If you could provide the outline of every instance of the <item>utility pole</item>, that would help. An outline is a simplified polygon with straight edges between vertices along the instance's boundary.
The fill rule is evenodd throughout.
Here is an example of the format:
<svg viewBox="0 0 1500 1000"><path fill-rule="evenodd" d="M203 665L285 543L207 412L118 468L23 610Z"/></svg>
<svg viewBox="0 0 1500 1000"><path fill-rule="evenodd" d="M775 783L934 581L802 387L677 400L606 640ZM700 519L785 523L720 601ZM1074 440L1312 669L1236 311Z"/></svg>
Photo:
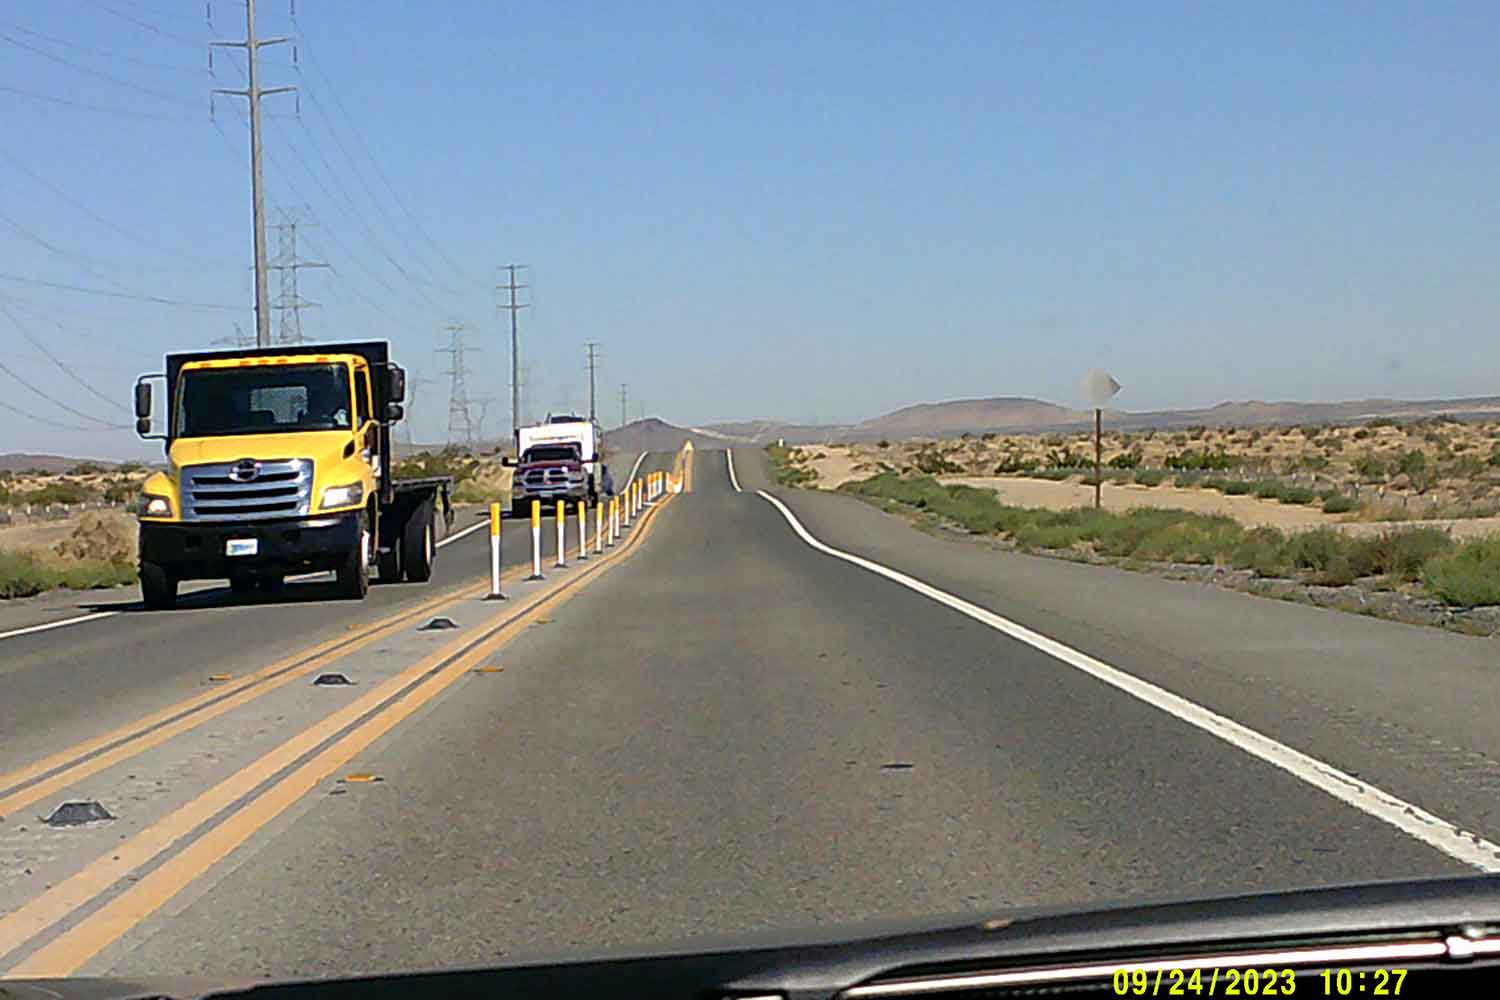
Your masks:
<svg viewBox="0 0 1500 1000"><path fill-rule="evenodd" d="M620 387L621 425L619 426L624 427L628 421L627 401L628 399L628 385L623 383Z"/></svg>
<svg viewBox="0 0 1500 1000"><path fill-rule="evenodd" d="M260 88L258 84L258 50L264 46L285 43L291 39L284 37L257 40L255 30L255 0L246 0L246 38L241 42L210 42L210 71L212 67L212 48L217 47L237 47L246 49L248 68L248 86L245 90L215 89L211 93L246 97L249 105L253 231L255 278L256 342L258 347L270 347L268 300L268 283L264 221L264 205L261 158L261 124L260 101L263 96L296 90L291 86Z"/></svg>
<svg viewBox="0 0 1500 1000"><path fill-rule="evenodd" d="M591 422L596 421L596 389L595 384L598 342L586 342L586 348L588 365L589 385L589 418Z"/></svg>
<svg viewBox="0 0 1500 1000"><path fill-rule="evenodd" d="M511 393L512 425L513 435L518 435L521 424L520 401L520 371L518 325L518 311L529 305L518 301L517 292L530 286L517 283L517 271L526 269L527 265L510 264L505 266L509 276L508 284L497 288L509 291L509 302L499 307L510 312L511 344Z"/></svg>
<svg viewBox="0 0 1500 1000"><path fill-rule="evenodd" d="M452 323L446 327L449 337L449 346L442 352L448 354L450 359L448 374L450 378L450 392L447 443L453 444L455 432L461 432L466 447L473 447L473 428L465 381L464 349L463 336L464 326L460 323Z"/></svg>
<svg viewBox="0 0 1500 1000"><path fill-rule="evenodd" d="M278 256L270 268L279 272L280 280L279 298L275 308L279 316L279 343L284 344L299 345L304 343L300 323L300 312L303 308L316 307L319 303L302 300L299 295L297 273L301 268L329 268L328 264L320 262L298 261L296 247L296 235L299 223L289 216L284 215L284 221L275 226L278 232Z"/></svg>

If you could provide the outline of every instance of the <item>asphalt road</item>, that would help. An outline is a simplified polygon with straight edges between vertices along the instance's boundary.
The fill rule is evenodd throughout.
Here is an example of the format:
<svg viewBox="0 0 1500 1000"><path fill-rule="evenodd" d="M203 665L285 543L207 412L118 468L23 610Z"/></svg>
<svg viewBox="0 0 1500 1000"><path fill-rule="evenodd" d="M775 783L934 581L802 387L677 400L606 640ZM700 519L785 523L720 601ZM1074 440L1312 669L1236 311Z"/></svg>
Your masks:
<svg viewBox="0 0 1500 1000"><path fill-rule="evenodd" d="M580 584L537 612L467 674L342 760L346 781L318 780L86 957L81 973L292 977L493 963L536 951L646 945L728 933L1022 905L1190 895L1473 871L1467 864L1298 774L925 594L810 546L758 489L770 486L761 454L736 452L737 492L721 452L697 452L693 492L673 498L634 530L617 561L551 574ZM1102 569L996 552L970 541L933 537L848 497L770 489L820 541L905 572L1181 696L1462 827L1493 835L1493 646L1482 641ZM328 711L296 684L193 734L129 763L131 782L162 774L157 816L223 777L242 773L279 741ZM0 971L81 929L112 893L140 896L168 868L272 794L264 781L136 872L10 954L0 917ZM344 607L322 602L184 613L201 619L202 641L230 647L251 628L304 644L344 627ZM0 841L0 850L36 851L38 884L11 897L46 891L113 841L109 824L93 824L68 847L48 832ZM54 677L53 720L109 714L81 683L70 715L66 674L101 667L84 658L55 669L0 667L0 705L35 672ZM377 646L351 699L430 649L430 637L406 632ZM166 698L165 673L201 685L202 653L185 665L123 663L115 698L140 683ZM483 572L483 546L445 555L448 584ZM11 763L37 755L5 748ZM480 607L459 605L467 625Z"/></svg>
<svg viewBox="0 0 1500 1000"><path fill-rule="evenodd" d="M186 583L177 610L146 612L134 587L98 592L60 593L36 602L16 602L0 622L0 632L103 612L119 614L0 640L0 773L38 757L50 750L114 728L202 687L208 673L243 673L264 663L290 655L335 632L380 619L488 577L490 562L488 531L482 527L452 538L486 521L486 510L470 506L459 510L447 541L442 539L432 579L422 584L373 585L365 601L353 602L330 596L331 574L288 583L280 596L235 599L224 582ZM527 565L532 557L529 522L504 518L502 530L502 567L506 571ZM541 534L544 560L556 555L555 519L547 516ZM618 472L625 481L637 455ZM576 524L570 519L568 539L574 544Z"/></svg>

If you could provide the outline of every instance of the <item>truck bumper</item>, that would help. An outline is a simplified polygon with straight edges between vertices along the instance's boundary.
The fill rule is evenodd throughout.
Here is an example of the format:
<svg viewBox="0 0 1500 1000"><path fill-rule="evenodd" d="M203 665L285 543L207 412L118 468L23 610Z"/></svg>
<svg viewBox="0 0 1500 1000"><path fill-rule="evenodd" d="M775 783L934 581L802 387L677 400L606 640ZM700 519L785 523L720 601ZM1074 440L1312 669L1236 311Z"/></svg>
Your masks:
<svg viewBox="0 0 1500 1000"><path fill-rule="evenodd" d="M223 579L238 571L285 574L336 569L349 552L358 548L361 528L358 511L328 516L259 522L221 523L140 523L139 545L141 561L156 563L177 579ZM226 555L228 541L254 539L257 551L252 555Z"/></svg>

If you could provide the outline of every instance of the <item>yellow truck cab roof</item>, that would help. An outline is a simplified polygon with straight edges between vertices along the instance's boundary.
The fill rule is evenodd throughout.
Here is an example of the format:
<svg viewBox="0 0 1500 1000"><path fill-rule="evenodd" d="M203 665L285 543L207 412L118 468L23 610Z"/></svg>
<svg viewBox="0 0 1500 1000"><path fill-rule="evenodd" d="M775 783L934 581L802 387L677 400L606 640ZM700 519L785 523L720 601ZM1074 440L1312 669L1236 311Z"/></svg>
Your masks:
<svg viewBox="0 0 1500 1000"><path fill-rule="evenodd" d="M367 367L367 362L362 356L354 354L328 353L297 353L282 355L268 355L249 357L224 357L187 361L182 364L183 369L210 369L270 366L296 364L353 363L358 367Z"/></svg>

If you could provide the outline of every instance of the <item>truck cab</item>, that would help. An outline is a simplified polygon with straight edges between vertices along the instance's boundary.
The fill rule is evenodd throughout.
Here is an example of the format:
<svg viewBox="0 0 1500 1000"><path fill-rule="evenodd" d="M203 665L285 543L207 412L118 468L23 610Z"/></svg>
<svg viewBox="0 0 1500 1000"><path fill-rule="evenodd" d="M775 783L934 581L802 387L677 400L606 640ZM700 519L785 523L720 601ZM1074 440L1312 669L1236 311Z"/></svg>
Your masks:
<svg viewBox="0 0 1500 1000"><path fill-rule="evenodd" d="M526 517L533 501L542 500L544 507L550 507L558 500L585 501L591 506L597 504L602 480L602 434L595 422L573 414L550 416L541 424L520 428L517 435L517 457L503 461L515 468L512 484L512 516Z"/></svg>
<svg viewBox="0 0 1500 1000"><path fill-rule="evenodd" d="M333 570L343 596L364 597L373 567L383 578L426 579L431 570L435 506L440 499L451 519L447 479L396 482L391 475L390 425L403 418L404 372L390 361L386 342L169 354L164 376L143 376L136 386L137 431L143 436L164 438L169 467L146 480L139 512L141 588L147 607L170 607L182 579L228 579L236 594L279 590L288 574ZM153 380L165 379L165 433L152 434Z"/></svg>

